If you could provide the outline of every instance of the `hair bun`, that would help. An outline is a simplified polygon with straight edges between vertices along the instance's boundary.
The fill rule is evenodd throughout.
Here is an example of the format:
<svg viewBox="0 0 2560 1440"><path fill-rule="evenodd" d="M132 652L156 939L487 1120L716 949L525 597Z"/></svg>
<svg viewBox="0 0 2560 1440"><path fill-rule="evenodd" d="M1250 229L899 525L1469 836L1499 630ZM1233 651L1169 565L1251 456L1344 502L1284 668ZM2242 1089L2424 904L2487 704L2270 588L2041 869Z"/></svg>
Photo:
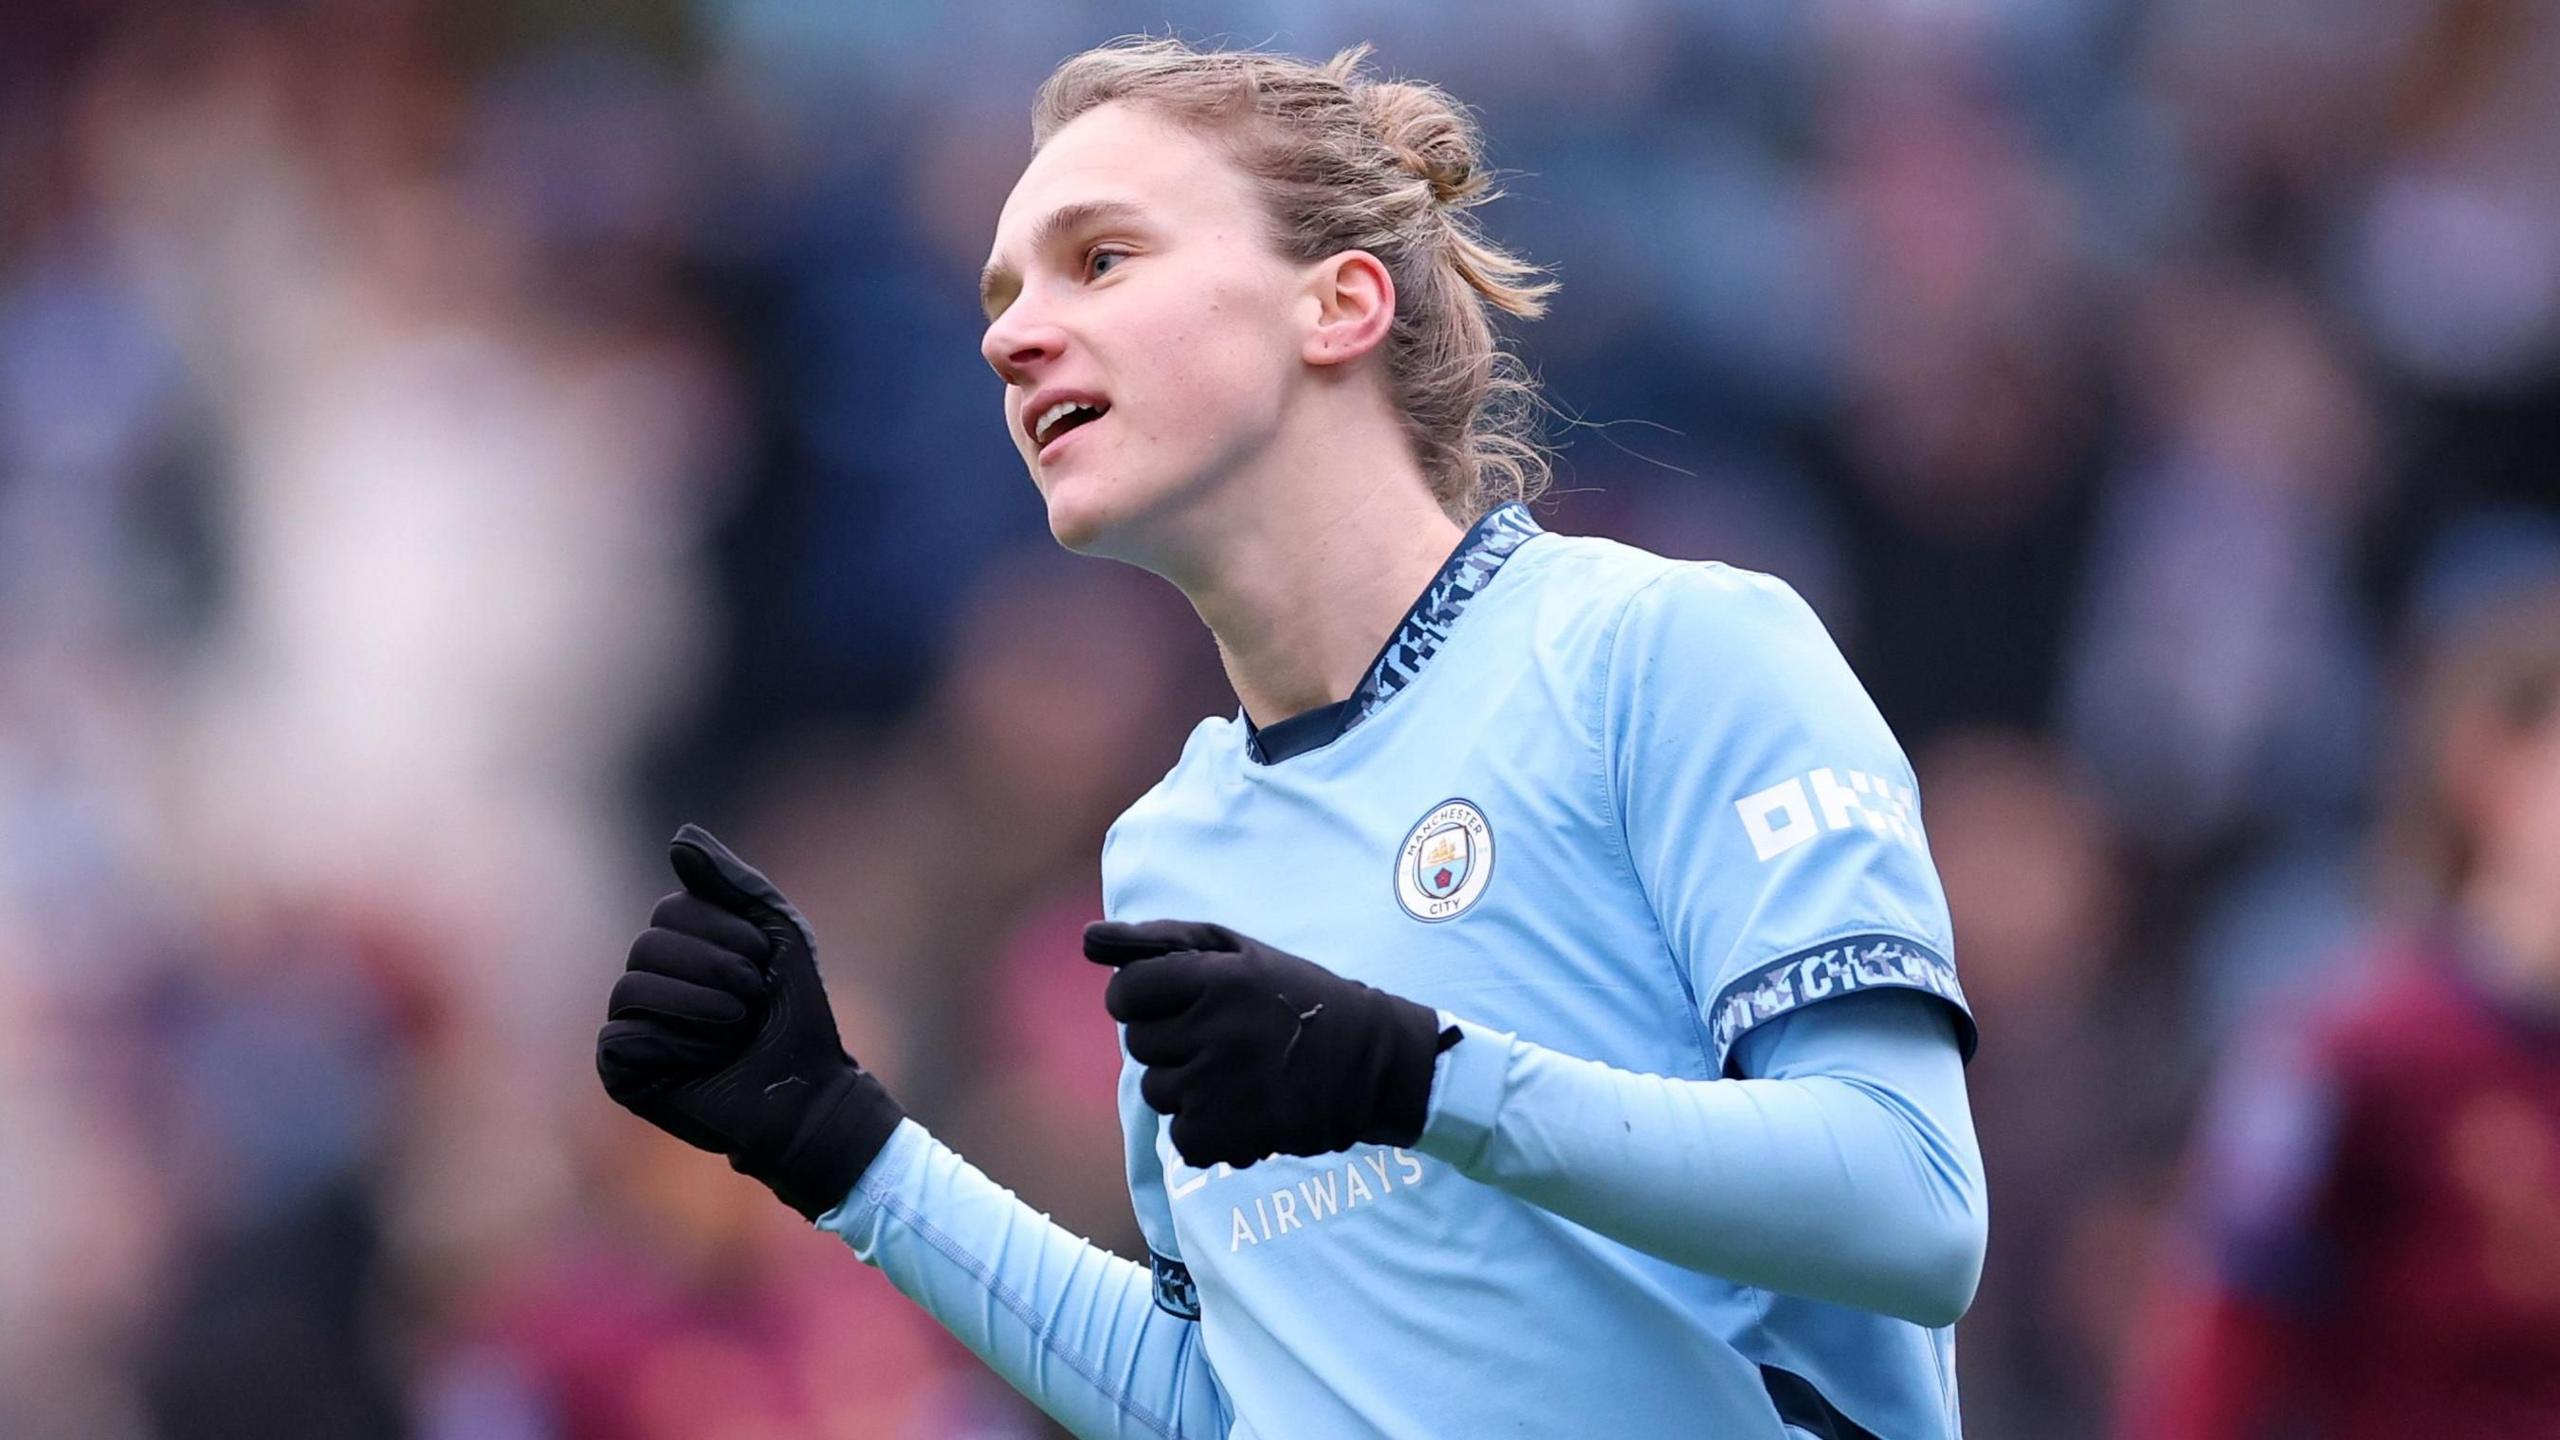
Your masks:
<svg viewBox="0 0 2560 1440"><path fill-rule="evenodd" d="M1366 85L1358 92L1379 137L1403 168L1430 183L1434 203L1444 206L1464 205L1480 197L1487 185L1478 168L1478 144L1474 127L1447 94L1433 86L1412 82L1384 81Z"/></svg>

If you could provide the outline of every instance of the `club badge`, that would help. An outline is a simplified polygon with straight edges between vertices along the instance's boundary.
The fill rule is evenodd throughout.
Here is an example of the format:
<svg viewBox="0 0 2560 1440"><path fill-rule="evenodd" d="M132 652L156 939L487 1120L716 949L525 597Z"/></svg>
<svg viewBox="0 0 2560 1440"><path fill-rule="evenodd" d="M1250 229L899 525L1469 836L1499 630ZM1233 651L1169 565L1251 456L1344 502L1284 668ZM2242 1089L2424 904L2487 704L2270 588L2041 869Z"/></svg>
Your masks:
<svg viewBox="0 0 2560 1440"><path fill-rule="evenodd" d="M1437 922L1457 917L1476 902L1490 881L1495 859L1493 836L1486 818L1471 802L1453 798L1438 805L1410 830L1401 848L1395 874L1396 897L1404 910L1418 920Z"/></svg>

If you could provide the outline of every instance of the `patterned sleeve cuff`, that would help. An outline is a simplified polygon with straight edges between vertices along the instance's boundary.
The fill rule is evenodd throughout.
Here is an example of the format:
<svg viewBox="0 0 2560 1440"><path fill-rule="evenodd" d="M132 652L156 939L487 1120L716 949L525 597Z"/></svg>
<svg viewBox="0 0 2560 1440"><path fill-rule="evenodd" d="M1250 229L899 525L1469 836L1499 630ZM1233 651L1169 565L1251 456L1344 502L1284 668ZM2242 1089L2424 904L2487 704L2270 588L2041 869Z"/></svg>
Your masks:
<svg viewBox="0 0 2560 1440"><path fill-rule="evenodd" d="M1438 1012L1442 1028L1456 1027L1462 1040L1441 1053L1437 1060L1425 1127L1417 1148L1465 1170L1481 1158L1491 1141L1508 1086L1508 1073L1514 1036L1460 1018L1445 1010Z"/></svg>
<svg viewBox="0 0 2560 1440"><path fill-rule="evenodd" d="M1754 968L1727 984L1706 1009L1718 1072L1724 1073L1739 1037L1759 1025L1825 999L1872 989L1917 989L1946 1000L1956 1010L1961 1054L1969 1063L1979 1038L1952 961L1933 947L1905 936L1886 933L1864 933L1845 936L1775 958Z"/></svg>

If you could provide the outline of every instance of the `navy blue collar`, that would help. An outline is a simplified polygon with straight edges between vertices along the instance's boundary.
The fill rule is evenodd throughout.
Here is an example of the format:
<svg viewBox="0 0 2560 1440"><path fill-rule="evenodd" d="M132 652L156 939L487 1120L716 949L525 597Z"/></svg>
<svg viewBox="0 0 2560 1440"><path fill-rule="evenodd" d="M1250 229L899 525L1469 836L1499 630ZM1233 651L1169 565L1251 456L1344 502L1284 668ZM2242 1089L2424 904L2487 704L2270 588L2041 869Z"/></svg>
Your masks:
<svg viewBox="0 0 2560 1440"><path fill-rule="evenodd" d="M1346 698L1258 728L1240 709L1246 729L1246 753L1255 763L1274 764L1330 744L1371 715L1410 683L1444 642L1466 604L1487 587L1512 553L1542 530L1521 503L1511 501L1487 513L1472 526L1385 643L1360 682Z"/></svg>

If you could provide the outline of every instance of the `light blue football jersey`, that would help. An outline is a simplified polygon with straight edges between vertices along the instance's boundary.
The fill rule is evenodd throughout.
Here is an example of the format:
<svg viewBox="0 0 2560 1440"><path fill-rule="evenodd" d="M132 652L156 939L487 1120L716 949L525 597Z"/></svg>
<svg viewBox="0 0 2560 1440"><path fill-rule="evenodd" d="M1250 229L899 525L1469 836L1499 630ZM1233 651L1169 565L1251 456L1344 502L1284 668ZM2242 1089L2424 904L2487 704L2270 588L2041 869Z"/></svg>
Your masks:
<svg viewBox="0 0 2560 1440"><path fill-rule="evenodd" d="M1893 737L1810 608L1779 580L1717 564L1677 562L1606 540L1549 534L1515 504L1475 525L1349 699L1258 732L1241 716L1202 722L1171 772L1112 827L1102 861L1107 916L1211 920L1391 992L1556 1051L1645 1074L1704 1081L1729 1074L1737 1040L1754 1027L1843 993L1894 987L1943 998L1970 1048L1943 896L1925 846L1912 775ZM1342 1435L1953 1436L1952 1332L1739 1284L1644 1255L1410 1149L1379 1147L1203 1171L1182 1164L1127 1064L1120 1084L1130 1182L1163 1310L1191 1319L1243 1436Z"/></svg>

